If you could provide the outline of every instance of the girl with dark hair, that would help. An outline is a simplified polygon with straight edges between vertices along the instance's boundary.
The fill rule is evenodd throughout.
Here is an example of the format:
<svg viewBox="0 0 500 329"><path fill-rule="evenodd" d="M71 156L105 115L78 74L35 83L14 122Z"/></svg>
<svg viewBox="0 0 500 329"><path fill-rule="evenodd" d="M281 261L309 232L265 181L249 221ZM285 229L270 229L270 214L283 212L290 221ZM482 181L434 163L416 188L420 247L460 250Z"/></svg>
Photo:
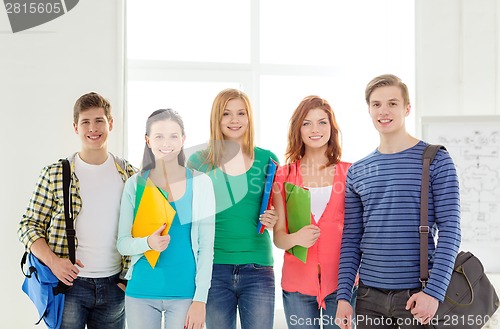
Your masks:
<svg viewBox="0 0 500 329"><path fill-rule="evenodd" d="M185 138L184 125L178 113L170 109L154 111L148 119L146 126L144 157L141 172L133 176L127 181L122 198L117 246L121 254L132 256L132 265L126 276L129 280L125 293L125 303L128 329L161 328L164 321L166 328L188 328L201 329L205 321L205 306L211 278L213 255L215 202L213 188L209 177L204 174L184 167L185 158L183 148ZM176 212L168 234L162 235L167 224L161 225L155 232L146 237L133 237L132 230L136 212L137 182L139 177L153 182ZM148 249L160 252L159 259L154 267L149 263L144 254Z"/></svg>

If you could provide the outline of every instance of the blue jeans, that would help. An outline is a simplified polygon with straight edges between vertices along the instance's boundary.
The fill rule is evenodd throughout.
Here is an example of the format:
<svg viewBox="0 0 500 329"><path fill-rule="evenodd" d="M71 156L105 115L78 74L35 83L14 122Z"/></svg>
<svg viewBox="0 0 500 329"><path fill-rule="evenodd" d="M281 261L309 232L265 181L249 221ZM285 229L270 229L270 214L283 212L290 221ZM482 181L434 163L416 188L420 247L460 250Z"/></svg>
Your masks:
<svg viewBox="0 0 500 329"><path fill-rule="evenodd" d="M289 329L319 329L322 323L324 329L337 329L340 327L335 324L335 317L337 309L337 303L336 299L337 295L336 290L334 293L330 294L325 297L326 310L318 308L318 304L316 296L311 296L295 292L287 292L283 290L283 298L284 310L287 323ZM351 305L355 306L357 288L355 288L352 295Z"/></svg>
<svg viewBox="0 0 500 329"><path fill-rule="evenodd" d="M263 266L255 264L235 265L228 265L214 264L211 283L211 287L209 291L207 303L207 314L206 325L207 329L236 329L236 313L238 308L242 329L272 329L274 320L274 311L275 291L274 274L272 266Z"/></svg>
<svg viewBox="0 0 500 329"><path fill-rule="evenodd" d="M192 303L192 299L176 299L168 300L156 299L134 298L126 295L125 300L127 329L158 329L163 328L170 329L183 329L185 322L187 313ZM162 322L164 322L164 326L162 327Z"/></svg>
<svg viewBox="0 0 500 329"><path fill-rule="evenodd" d="M405 309L406 304L411 295L420 291L422 288L399 290L385 290L368 287L364 285L360 282L358 292L356 304L356 317L358 329L424 329L425 327L415 320L409 310Z"/></svg>
<svg viewBox="0 0 500 329"><path fill-rule="evenodd" d="M61 329L83 329L87 326L88 329L125 329L125 312L124 293L122 289L117 286L118 274L106 278L88 278L78 277L74 282L72 288L66 292Z"/></svg>

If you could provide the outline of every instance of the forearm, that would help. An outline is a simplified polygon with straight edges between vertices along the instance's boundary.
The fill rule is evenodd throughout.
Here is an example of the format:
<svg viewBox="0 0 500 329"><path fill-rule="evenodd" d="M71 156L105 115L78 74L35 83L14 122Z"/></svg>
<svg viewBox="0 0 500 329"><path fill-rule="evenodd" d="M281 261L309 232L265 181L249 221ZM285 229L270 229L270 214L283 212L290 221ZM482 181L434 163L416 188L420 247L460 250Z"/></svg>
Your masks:
<svg viewBox="0 0 500 329"><path fill-rule="evenodd" d="M458 221L449 221L446 225L442 224L439 233L437 245L433 258L432 270L430 272L429 280L425 289L424 292L442 302L444 298L449 282L459 248L460 242L460 229Z"/></svg>
<svg viewBox="0 0 500 329"><path fill-rule="evenodd" d="M213 242L211 246L201 246L198 254L196 268L196 276L195 280L196 284L196 289L195 294L193 300L202 302L206 303L211 282L212 271L213 261Z"/></svg>
<svg viewBox="0 0 500 329"><path fill-rule="evenodd" d="M201 221L193 223L193 227L198 230L198 250L192 250L197 253L196 276L196 291L193 300L206 303L208 292L211 282L214 251L214 237L215 233L214 226L214 220L213 216Z"/></svg>
<svg viewBox="0 0 500 329"><path fill-rule="evenodd" d="M40 260L50 268L52 269L52 267L55 262L58 258L58 257L50 248L47 243L45 239L41 238L40 238L36 240L31 244L31 246L30 251Z"/></svg>
<svg viewBox="0 0 500 329"><path fill-rule="evenodd" d="M290 234L285 231L282 229L277 229L275 228L273 236L273 241L276 247L280 249L287 250L297 245L295 237L295 233Z"/></svg>
<svg viewBox="0 0 500 329"><path fill-rule="evenodd" d="M131 235L127 237L119 237L117 244L117 248L120 254L124 256L130 256L142 254L147 251L151 249L149 246L147 241L148 237L137 238L133 238Z"/></svg>

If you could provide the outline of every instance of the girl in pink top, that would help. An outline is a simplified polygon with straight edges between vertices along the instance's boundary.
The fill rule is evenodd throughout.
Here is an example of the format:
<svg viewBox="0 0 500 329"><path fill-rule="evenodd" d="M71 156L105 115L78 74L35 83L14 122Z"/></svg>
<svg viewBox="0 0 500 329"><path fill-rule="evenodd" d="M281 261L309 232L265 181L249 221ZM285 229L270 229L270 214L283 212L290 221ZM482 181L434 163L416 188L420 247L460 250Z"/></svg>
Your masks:
<svg viewBox="0 0 500 329"><path fill-rule="evenodd" d="M304 98L292 115L288 136L288 142L286 154L286 164L278 169L273 192L273 204L280 218L274 228L274 242L277 247L286 250L296 246L308 248L307 258L305 263L287 251L285 252L282 276L283 301L286 320L289 328L321 328L340 328L334 323L337 305L336 296L341 241L344 218L344 199L346 174L350 164L341 161L340 131L333 112L327 101L317 96L309 96ZM284 182L288 182L308 189L311 196L311 222L293 234L288 232L289 216L286 209Z"/></svg>

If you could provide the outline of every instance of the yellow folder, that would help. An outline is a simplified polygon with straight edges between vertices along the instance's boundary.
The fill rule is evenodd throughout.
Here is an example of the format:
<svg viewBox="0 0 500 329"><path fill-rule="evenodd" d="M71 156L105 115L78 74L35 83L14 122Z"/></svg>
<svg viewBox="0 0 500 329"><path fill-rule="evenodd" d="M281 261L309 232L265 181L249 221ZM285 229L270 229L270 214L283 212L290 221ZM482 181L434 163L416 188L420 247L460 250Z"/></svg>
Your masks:
<svg viewBox="0 0 500 329"><path fill-rule="evenodd" d="M310 191L306 189L291 183L285 182L284 184L286 201L286 205L288 225L288 229L289 233L294 233L296 232L305 226L311 224L311 212ZM287 251L303 262L306 263L308 249L302 246L296 245Z"/></svg>
<svg viewBox="0 0 500 329"><path fill-rule="evenodd" d="M150 235L165 223L167 224L161 235L167 235L170 228L176 212L167 200L167 195L160 190L149 178L144 182L143 178L139 176L136 198L140 198L136 211L134 222L132 228L132 237L145 237ZM149 250L144 253L146 258L152 267L154 268L158 260L160 252L153 250Z"/></svg>

